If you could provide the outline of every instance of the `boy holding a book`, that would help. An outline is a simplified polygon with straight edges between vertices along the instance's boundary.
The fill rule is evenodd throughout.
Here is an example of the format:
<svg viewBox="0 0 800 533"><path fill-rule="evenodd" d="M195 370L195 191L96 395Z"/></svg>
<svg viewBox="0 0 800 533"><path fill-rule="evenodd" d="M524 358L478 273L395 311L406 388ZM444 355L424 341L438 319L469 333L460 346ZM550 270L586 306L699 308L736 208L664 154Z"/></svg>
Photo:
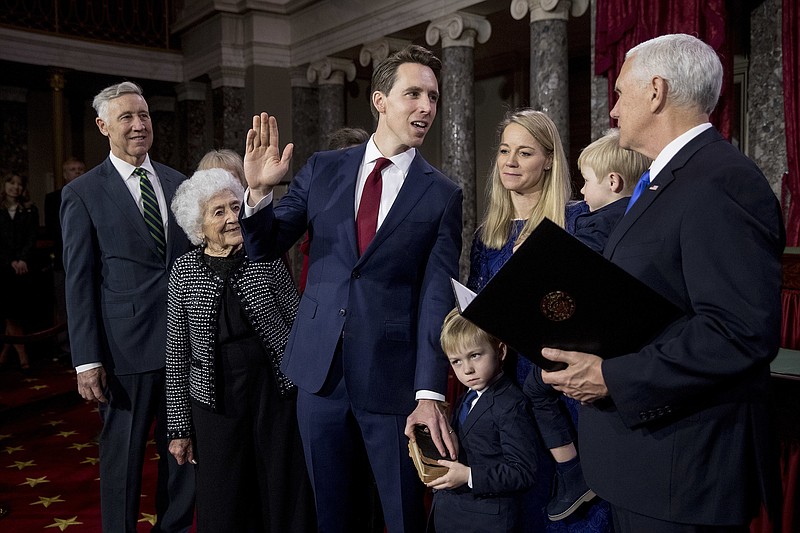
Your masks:
<svg viewBox="0 0 800 533"><path fill-rule="evenodd" d="M521 530L520 499L525 490L534 485L536 465L536 432L523 394L502 372L502 362L506 354L506 345L463 318L455 308L444 320L441 335L441 344L459 381L469 389L457 404L451 424L458 436L460 449L458 462L442 460L438 463L448 468L447 474L426 484L435 491L430 523L436 533L471 531L515 532Z"/></svg>

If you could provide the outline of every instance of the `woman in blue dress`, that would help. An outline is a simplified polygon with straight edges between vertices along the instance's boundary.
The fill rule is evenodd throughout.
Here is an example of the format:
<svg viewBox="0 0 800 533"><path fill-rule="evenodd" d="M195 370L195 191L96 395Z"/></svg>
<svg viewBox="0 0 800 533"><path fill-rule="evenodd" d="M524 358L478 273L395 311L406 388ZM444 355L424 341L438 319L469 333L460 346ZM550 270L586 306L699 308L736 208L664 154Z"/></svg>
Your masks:
<svg viewBox="0 0 800 533"><path fill-rule="evenodd" d="M499 144L487 187L488 203L484 219L474 238L471 251L471 269L467 285L475 292L480 291L545 216L572 234L576 217L589 210L585 202L570 202L572 191L567 160L555 125L545 113L528 109L522 109L509 114L499 125ZM555 462L553 456L562 461L555 450L552 455L542 444L539 456L537 482L527 498L524 521L526 530L531 532L576 533L611 532L609 505L597 498L562 520L548 521L546 509L550 496ZM514 377L521 387L533 365L525 357L517 357ZM577 402L562 396L563 405L577 425Z"/></svg>

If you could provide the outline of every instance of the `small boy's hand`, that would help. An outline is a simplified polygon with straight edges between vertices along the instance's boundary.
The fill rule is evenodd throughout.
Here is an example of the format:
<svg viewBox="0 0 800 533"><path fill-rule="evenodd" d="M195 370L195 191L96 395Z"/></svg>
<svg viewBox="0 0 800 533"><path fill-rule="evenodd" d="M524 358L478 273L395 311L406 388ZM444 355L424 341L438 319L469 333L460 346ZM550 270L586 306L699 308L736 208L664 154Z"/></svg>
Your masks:
<svg viewBox="0 0 800 533"><path fill-rule="evenodd" d="M471 469L462 463L445 460L438 460L439 464L448 468L448 472L443 476L432 481L426 484L426 486L435 489L451 489L459 487L468 483Z"/></svg>

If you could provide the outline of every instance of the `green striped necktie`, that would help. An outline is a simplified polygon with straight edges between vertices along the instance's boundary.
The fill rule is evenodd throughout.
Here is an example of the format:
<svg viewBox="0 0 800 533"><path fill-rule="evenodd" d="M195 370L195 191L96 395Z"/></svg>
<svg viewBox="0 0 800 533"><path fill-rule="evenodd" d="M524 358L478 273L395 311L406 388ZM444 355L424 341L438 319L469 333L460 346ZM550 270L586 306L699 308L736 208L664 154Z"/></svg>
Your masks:
<svg viewBox="0 0 800 533"><path fill-rule="evenodd" d="M147 172L142 168L136 168L134 172L139 178L143 209L143 215L150 234L154 240L157 249L162 260L165 260L166 241L163 224L157 198L151 182L147 176Z"/></svg>

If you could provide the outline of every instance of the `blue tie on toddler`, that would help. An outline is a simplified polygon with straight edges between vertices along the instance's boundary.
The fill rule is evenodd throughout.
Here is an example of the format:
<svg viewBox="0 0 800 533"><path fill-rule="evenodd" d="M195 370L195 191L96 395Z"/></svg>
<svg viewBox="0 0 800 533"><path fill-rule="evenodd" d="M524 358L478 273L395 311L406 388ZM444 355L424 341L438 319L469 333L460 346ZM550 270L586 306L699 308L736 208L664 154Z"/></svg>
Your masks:
<svg viewBox="0 0 800 533"><path fill-rule="evenodd" d="M469 390L465 396L460 407L458 415L458 419L459 427L462 426L471 408L473 402L477 396L477 391L473 390Z"/></svg>
<svg viewBox="0 0 800 533"><path fill-rule="evenodd" d="M650 171L648 168L642 175L633 192L626 209L626 213L630 210L633 205L640 196L645 188L650 185Z"/></svg>

